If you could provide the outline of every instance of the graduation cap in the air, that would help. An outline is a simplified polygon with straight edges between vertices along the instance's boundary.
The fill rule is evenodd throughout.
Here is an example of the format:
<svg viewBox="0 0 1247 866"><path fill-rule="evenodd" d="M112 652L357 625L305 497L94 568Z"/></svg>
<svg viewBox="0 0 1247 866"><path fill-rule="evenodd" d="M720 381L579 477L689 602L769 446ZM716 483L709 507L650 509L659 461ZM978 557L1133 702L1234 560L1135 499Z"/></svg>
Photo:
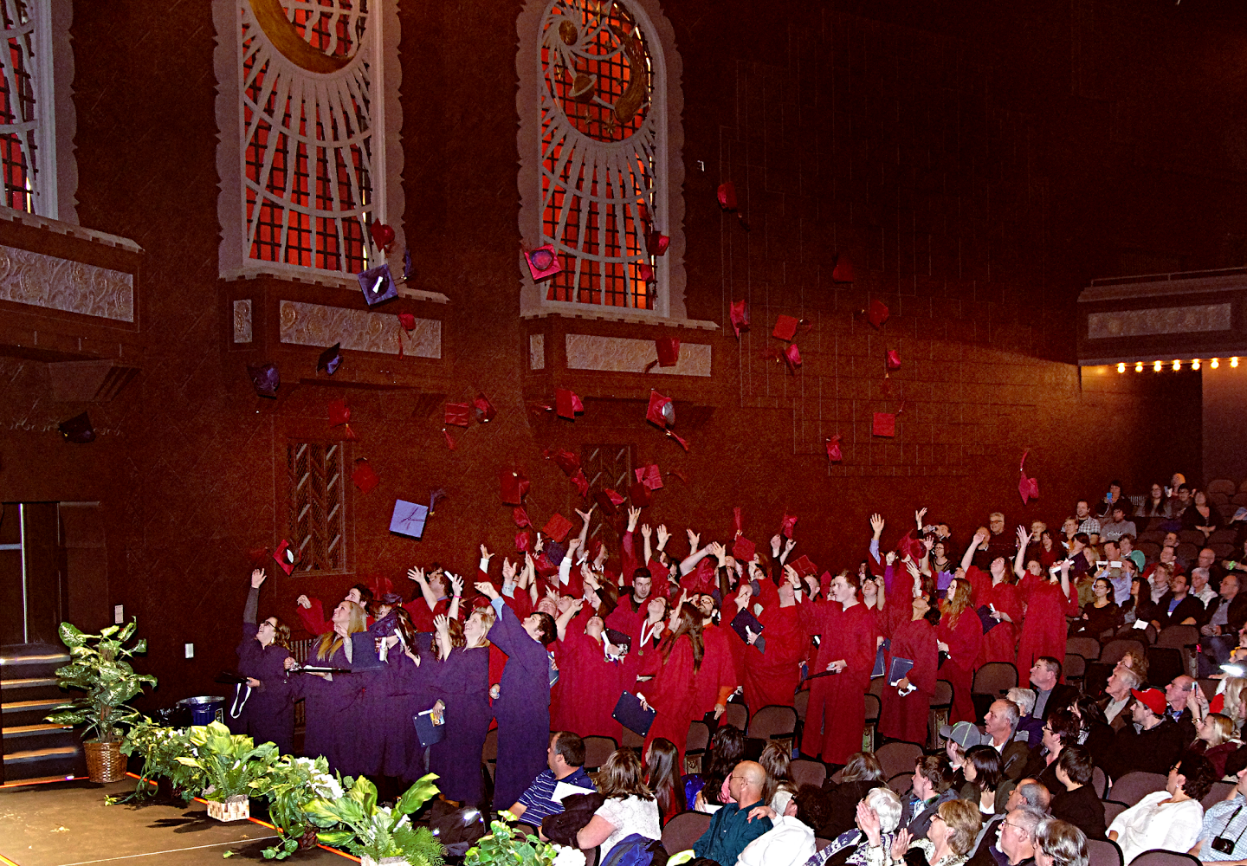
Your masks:
<svg viewBox="0 0 1247 866"><path fill-rule="evenodd" d="M322 352L318 359L317 370L325 370L329 375L333 375L337 371L343 360L340 343L337 343Z"/></svg>
<svg viewBox="0 0 1247 866"><path fill-rule="evenodd" d="M280 375L276 364L269 362L261 365L247 365L247 371L257 395L268 398L276 398L276 392L280 385Z"/></svg>
<svg viewBox="0 0 1247 866"><path fill-rule="evenodd" d="M399 295L387 262L378 266L364 271L358 274L357 278L367 304L372 306L394 298Z"/></svg>
<svg viewBox="0 0 1247 866"><path fill-rule="evenodd" d="M562 270L554 246L550 244L546 244L534 249L525 251L525 259L533 280L537 282L547 279L558 273Z"/></svg>
<svg viewBox="0 0 1247 866"><path fill-rule="evenodd" d="M96 434L86 411L59 424L57 428L66 441L77 444L86 444L92 442L96 439Z"/></svg>

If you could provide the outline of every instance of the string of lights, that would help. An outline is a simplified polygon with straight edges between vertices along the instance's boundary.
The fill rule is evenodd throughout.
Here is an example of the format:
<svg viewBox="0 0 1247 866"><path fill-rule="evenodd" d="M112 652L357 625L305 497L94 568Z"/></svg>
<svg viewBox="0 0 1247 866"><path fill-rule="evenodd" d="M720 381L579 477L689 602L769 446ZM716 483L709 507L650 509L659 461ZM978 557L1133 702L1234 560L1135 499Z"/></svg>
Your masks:
<svg viewBox="0 0 1247 866"><path fill-rule="evenodd" d="M1154 372L1162 372L1168 363L1173 371L1182 371L1184 361L1180 359L1175 359L1170 362L1159 360L1152 362L1151 367ZM1190 370L1199 371L1204 361L1198 357L1189 362ZM1214 357L1207 362L1209 367L1214 370L1220 367L1221 359ZM1136 361L1134 365L1134 372L1139 373L1144 371L1146 364L1142 361ZM1116 368L1118 373L1125 373L1128 366L1126 362L1118 362ZM1234 356L1229 359L1230 368L1239 368L1239 357Z"/></svg>

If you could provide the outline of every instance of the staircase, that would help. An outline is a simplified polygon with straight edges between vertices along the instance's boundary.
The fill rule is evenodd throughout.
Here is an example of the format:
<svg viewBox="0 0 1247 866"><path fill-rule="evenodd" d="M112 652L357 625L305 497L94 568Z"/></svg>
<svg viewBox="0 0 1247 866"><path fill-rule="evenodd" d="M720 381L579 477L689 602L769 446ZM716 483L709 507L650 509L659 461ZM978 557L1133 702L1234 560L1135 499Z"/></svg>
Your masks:
<svg viewBox="0 0 1247 866"><path fill-rule="evenodd" d="M3 735L3 782L8 783L86 775L85 760L79 738L73 730L46 722L45 717L66 700L68 695L57 686L55 670L69 662L70 658L60 647L28 645L0 649L0 729Z"/></svg>

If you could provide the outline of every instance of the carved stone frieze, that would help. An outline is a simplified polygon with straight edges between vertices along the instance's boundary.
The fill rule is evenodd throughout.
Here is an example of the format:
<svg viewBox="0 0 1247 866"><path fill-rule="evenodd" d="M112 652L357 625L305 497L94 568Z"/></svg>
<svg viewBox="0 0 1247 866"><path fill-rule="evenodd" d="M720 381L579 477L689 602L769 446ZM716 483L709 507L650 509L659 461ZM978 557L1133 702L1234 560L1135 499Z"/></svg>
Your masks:
<svg viewBox="0 0 1247 866"><path fill-rule="evenodd" d="M1087 319L1087 339L1100 339L1224 331L1230 330L1232 326L1231 303L1221 303L1154 309L1124 310L1089 313Z"/></svg>
<svg viewBox="0 0 1247 866"><path fill-rule="evenodd" d="M437 320L417 318L415 327L410 334L403 329L397 315L283 300L280 309L280 339L282 343L323 347L339 343L343 349L397 355L401 341L403 355L424 358L440 359L442 355L442 323Z"/></svg>
<svg viewBox="0 0 1247 866"><path fill-rule="evenodd" d="M655 341L581 334L566 334L565 339L568 369L643 373L647 365L657 360ZM682 343L677 366L666 368L655 366L649 372L660 374L707 377L711 375L711 346L707 344Z"/></svg>
<svg viewBox="0 0 1247 866"><path fill-rule="evenodd" d="M248 299L242 299L233 301L233 342L240 344L252 343L253 338L252 300Z"/></svg>
<svg viewBox="0 0 1247 866"><path fill-rule="evenodd" d="M0 300L36 306L61 311L133 323L135 319L134 302L134 283L132 274L6 246L0 246Z"/></svg>

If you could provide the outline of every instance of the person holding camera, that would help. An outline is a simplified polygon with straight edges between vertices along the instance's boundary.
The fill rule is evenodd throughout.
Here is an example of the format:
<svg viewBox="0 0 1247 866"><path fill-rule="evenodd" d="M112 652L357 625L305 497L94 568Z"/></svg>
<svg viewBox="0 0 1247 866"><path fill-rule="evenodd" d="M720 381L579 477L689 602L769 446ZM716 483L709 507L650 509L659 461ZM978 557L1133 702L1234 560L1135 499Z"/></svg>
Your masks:
<svg viewBox="0 0 1247 866"><path fill-rule="evenodd" d="M1189 853L1205 862L1228 862L1247 863L1247 806L1247 767L1237 772L1237 783L1224 800L1213 805L1205 812L1199 836Z"/></svg>

